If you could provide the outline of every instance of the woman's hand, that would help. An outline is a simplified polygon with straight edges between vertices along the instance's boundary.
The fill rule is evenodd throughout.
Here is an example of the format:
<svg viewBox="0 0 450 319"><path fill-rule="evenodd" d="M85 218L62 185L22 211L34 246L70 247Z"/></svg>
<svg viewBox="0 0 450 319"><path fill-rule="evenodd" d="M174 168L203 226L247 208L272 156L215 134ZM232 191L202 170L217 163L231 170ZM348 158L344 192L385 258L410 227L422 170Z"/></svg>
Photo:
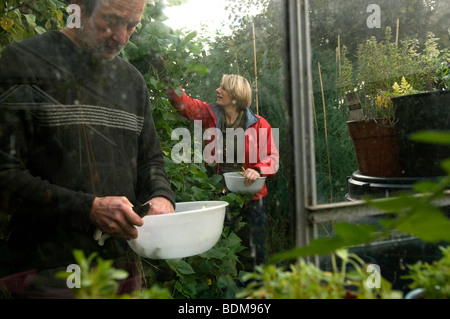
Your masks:
<svg viewBox="0 0 450 319"><path fill-rule="evenodd" d="M168 87L165 91L165 93L168 99L172 106L176 108L179 111L183 111L185 107L185 105L181 103L177 103L177 101L180 97L172 87Z"/></svg>
<svg viewBox="0 0 450 319"><path fill-rule="evenodd" d="M243 173L244 181L245 185L249 186L250 185L254 183L260 176L259 172L253 169L248 169Z"/></svg>

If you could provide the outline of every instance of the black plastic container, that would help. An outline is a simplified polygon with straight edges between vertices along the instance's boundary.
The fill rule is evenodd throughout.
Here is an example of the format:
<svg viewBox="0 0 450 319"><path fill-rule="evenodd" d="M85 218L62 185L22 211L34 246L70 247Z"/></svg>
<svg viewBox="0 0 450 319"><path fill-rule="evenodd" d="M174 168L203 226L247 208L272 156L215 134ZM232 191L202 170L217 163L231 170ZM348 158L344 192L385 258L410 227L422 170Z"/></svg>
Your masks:
<svg viewBox="0 0 450 319"><path fill-rule="evenodd" d="M450 158L450 146L443 146L431 144L414 142L410 141L410 135L417 132L429 130L447 131L450 130L450 91L440 91L437 92L409 95L392 99L395 109L395 117L397 121L397 127L400 161L403 177L417 177L442 176L446 174L441 167L441 162L445 159Z"/></svg>

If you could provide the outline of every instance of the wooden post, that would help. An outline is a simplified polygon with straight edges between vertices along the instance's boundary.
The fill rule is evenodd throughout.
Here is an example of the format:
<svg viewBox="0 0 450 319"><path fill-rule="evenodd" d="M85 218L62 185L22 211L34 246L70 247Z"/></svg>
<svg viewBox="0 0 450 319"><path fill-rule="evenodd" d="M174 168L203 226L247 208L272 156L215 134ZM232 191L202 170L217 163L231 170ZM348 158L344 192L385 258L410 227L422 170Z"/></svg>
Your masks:
<svg viewBox="0 0 450 319"><path fill-rule="evenodd" d="M258 88L258 71L257 67L256 48L256 42L255 29L254 22L252 22L253 34L253 40L254 56L254 60L255 78L255 87L256 105L256 111L257 115L259 115Z"/></svg>
<svg viewBox="0 0 450 319"><path fill-rule="evenodd" d="M350 120L353 121L361 121L365 119L365 116L361 107L361 104L358 96L356 92L351 92L346 95L347 103L349 108L350 114Z"/></svg>

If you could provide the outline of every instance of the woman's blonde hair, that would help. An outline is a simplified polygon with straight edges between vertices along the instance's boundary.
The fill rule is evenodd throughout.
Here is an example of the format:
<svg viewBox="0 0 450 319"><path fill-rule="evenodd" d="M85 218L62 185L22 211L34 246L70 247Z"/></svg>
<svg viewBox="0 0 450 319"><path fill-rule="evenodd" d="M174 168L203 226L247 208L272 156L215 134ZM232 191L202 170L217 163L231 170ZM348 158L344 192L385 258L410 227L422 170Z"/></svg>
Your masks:
<svg viewBox="0 0 450 319"><path fill-rule="evenodd" d="M252 99L252 90L250 85L248 81L244 77L237 75L233 75L225 74L222 78L221 84L221 88L228 92L233 100L236 104L239 110L247 108L251 105Z"/></svg>

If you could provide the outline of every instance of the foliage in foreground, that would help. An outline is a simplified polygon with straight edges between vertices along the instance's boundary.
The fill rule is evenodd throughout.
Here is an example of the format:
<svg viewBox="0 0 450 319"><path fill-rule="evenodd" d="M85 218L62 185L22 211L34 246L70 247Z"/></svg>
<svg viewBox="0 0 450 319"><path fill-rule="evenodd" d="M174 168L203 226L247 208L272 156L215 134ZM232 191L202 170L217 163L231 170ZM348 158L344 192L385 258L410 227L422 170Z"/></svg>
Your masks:
<svg viewBox="0 0 450 319"><path fill-rule="evenodd" d="M393 291L390 283L381 277L377 270L369 267L355 254L350 254L344 249L332 254L333 271L329 272L323 271L313 264L301 259L286 269L272 265L259 266L256 272L245 275L243 279L250 282L238 296L253 299L397 299L403 297L401 292ZM339 270L336 261L337 255L342 262Z"/></svg>
<svg viewBox="0 0 450 319"><path fill-rule="evenodd" d="M423 289L422 296L423 299L450 299L450 246L445 248L440 248L444 256L440 260L436 261L431 264L422 262L420 261L413 265L408 265L409 270L409 274L403 277L404 279L408 279L412 281L409 287L412 289Z"/></svg>
<svg viewBox="0 0 450 319"><path fill-rule="evenodd" d="M150 289L140 291L136 291L131 294L118 295L119 283L117 281L127 279L129 274L125 271L120 269L116 269L112 266L114 261L112 260L105 260L98 256L96 252L86 257L83 251L76 250L72 252L76 261L80 268L80 288L75 287L74 292L75 298L80 299L128 299L132 298L137 299L166 299L170 298L170 294L168 290L154 284ZM71 280L69 272L59 272L56 277L63 279Z"/></svg>

